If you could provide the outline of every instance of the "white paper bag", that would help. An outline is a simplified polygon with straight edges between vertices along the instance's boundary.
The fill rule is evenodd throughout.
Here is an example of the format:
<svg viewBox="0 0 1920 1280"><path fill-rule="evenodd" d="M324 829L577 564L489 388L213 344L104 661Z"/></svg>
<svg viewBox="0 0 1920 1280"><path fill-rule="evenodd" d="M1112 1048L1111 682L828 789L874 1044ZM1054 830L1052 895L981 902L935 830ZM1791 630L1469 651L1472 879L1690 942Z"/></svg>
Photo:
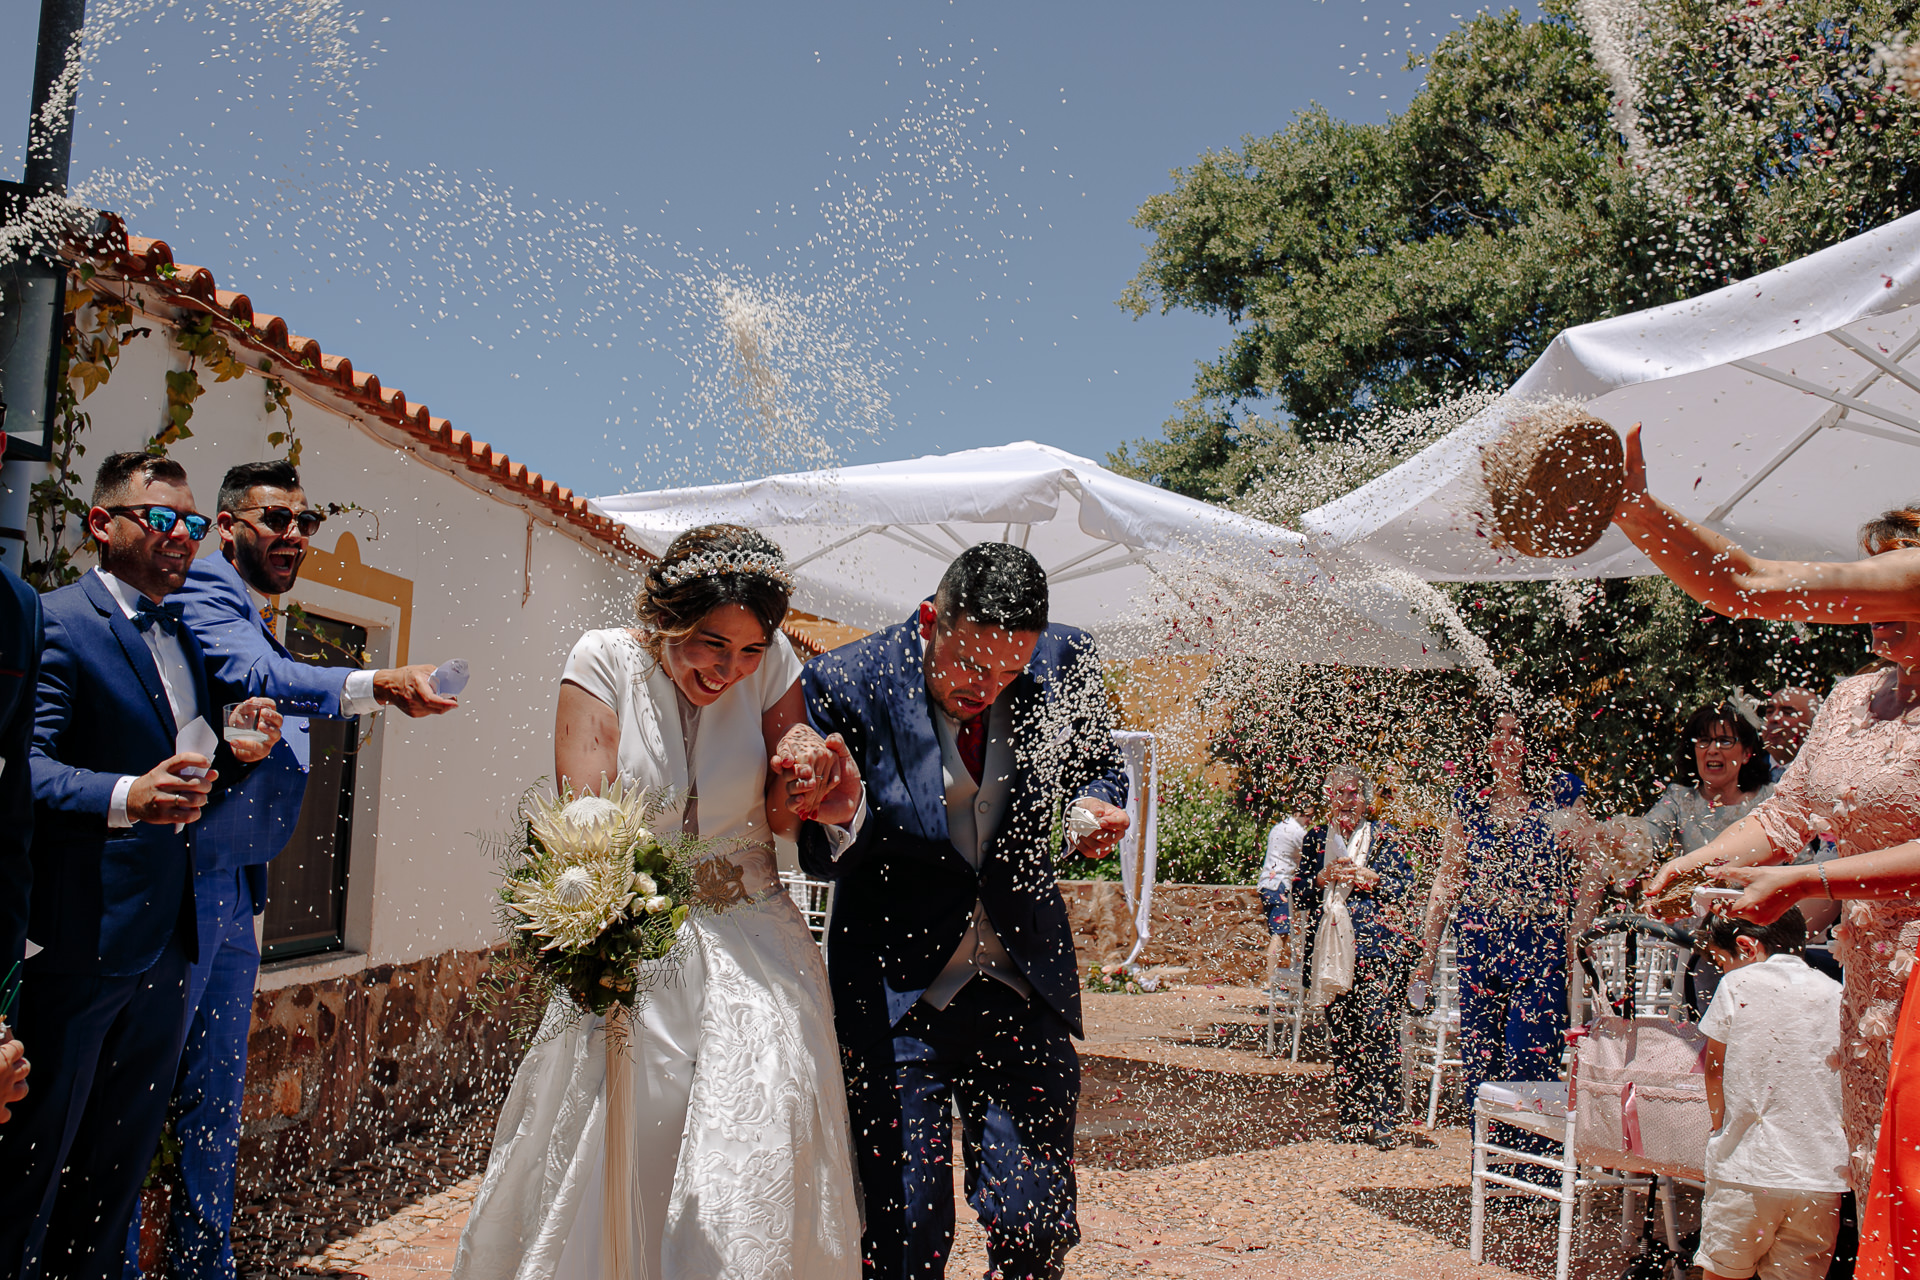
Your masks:
<svg viewBox="0 0 1920 1280"><path fill-rule="evenodd" d="M1356 956L1356 947L1351 917L1343 893L1337 901L1329 901L1323 910L1316 934L1309 1002L1313 1007L1323 1008L1352 989Z"/></svg>
<svg viewBox="0 0 1920 1280"><path fill-rule="evenodd" d="M1352 989L1357 955L1353 923L1347 903L1352 887L1345 883L1329 883L1325 888L1321 916L1316 932L1308 998L1312 1007L1323 1008ZM1371 848L1372 826L1370 822L1361 825L1341 851L1345 860L1361 867L1366 866ZM1332 847L1323 850L1322 860L1329 865L1335 860ZM1327 836L1329 846L1333 844L1334 830L1330 825Z"/></svg>

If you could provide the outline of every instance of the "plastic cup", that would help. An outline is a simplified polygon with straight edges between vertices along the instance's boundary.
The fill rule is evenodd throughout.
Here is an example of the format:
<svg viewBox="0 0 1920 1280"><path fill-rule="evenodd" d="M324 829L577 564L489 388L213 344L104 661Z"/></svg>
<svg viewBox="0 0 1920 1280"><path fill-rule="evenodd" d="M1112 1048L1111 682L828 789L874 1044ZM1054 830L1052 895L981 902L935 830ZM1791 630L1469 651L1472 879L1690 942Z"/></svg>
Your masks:
<svg viewBox="0 0 1920 1280"><path fill-rule="evenodd" d="M223 736L227 742L263 745L269 741L269 734L258 726L262 708L245 701L225 705L223 719Z"/></svg>

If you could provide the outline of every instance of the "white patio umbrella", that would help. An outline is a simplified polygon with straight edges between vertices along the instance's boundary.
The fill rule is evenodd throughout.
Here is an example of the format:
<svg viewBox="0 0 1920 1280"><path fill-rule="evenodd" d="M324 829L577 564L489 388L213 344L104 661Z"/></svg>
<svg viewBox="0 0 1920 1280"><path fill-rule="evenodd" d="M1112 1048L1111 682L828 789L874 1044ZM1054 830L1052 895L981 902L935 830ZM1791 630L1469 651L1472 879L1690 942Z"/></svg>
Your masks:
<svg viewBox="0 0 1920 1280"><path fill-rule="evenodd" d="M1298 661L1439 667L1452 661L1402 595L1378 582L1332 572L1306 554L1302 535L1118 475L1087 459L1030 441L962 452L708 486L594 498L593 509L625 524L636 542L658 554L684 529L709 522L732 522L760 529L783 546L795 573L795 608L856 626L876 629L905 619L932 590L955 555L981 541L1010 541L1031 550L1049 573L1052 618L1093 631L1108 658L1151 651L1166 629L1148 620L1155 605L1183 599L1206 611L1208 592L1224 579L1269 590L1287 608L1312 611L1312 624L1288 629L1301 637Z"/></svg>
<svg viewBox="0 0 1920 1280"><path fill-rule="evenodd" d="M1615 528L1583 555L1569 560L1518 559L1492 551L1473 517L1480 448L1497 436L1512 401L1553 396L1573 398L1621 430L1642 421L1650 490L1682 511L1763 555L1779 558L1852 559L1860 555L1854 531L1879 511L1920 497L1920 290L1920 213L1697 299L1567 329L1512 387L1510 397L1368 485L1301 518L1313 546L1408 570L1429 581L1637 576L1656 571Z"/></svg>

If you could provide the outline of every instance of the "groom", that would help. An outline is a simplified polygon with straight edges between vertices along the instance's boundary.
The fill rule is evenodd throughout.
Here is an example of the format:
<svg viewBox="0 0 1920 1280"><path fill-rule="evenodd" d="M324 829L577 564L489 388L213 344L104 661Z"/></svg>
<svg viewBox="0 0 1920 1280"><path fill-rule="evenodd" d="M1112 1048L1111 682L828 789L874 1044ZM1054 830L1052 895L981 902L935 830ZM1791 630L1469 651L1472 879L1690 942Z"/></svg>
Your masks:
<svg viewBox="0 0 1920 1280"><path fill-rule="evenodd" d="M1074 944L1054 872L1062 822L1081 856L1105 857L1127 829L1125 770L1115 749L1097 655L1087 634L1048 622L1048 583L1036 559L1013 545L987 542L962 553L914 618L810 661L802 677L810 718L822 734L840 734L865 783L865 797L845 827L808 822L799 835L803 867L838 884L827 952L866 1210L865 1267L872 1280L942 1276L954 1234L950 1108L956 1099L964 1126L967 1198L988 1231L991 1269L1007 1279L1060 1276L1067 1251L1078 1241L1072 1149L1080 1066L1069 1036L1082 1033Z"/></svg>

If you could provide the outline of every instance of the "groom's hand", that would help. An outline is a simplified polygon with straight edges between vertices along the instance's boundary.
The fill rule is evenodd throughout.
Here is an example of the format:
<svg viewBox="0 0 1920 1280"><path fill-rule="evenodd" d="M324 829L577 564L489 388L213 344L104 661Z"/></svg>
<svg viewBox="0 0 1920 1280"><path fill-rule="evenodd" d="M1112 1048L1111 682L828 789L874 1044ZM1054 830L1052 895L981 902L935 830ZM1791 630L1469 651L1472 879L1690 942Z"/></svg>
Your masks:
<svg viewBox="0 0 1920 1280"><path fill-rule="evenodd" d="M799 818L843 826L852 820L860 799L860 778L848 749L839 733L823 740L809 725L795 724L783 737L769 761L769 771L776 775L784 805Z"/></svg>
<svg viewBox="0 0 1920 1280"><path fill-rule="evenodd" d="M208 758L195 752L180 752L168 758L134 781L126 797L127 814L132 821L161 825L198 821L218 774L211 770ZM182 777L177 770L188 767L204 770L204 775L196 778Z"/></svg>
<svg viewBox="0 0 1920 1280"><path fill-rule="evenodd" d="M1081 797L1073 802L1075 806L1080 807L1099 820L1099 827L1075 843L1073 847L1081 857L1094 860L1102 859L1112 854L1129 827L1130 820L1125 810L1093 797Z"/></svg>
<svg viewBox="0 0 1920 1280"><path fill-rule="evenodd" d="M863 794L863 786L858 767L840 734L836 733L827 738L823 744L833 757L830 781L815 790L816 806L810 816L812 820L826 824L844 827L852 822L858 810Z"/></svg>

